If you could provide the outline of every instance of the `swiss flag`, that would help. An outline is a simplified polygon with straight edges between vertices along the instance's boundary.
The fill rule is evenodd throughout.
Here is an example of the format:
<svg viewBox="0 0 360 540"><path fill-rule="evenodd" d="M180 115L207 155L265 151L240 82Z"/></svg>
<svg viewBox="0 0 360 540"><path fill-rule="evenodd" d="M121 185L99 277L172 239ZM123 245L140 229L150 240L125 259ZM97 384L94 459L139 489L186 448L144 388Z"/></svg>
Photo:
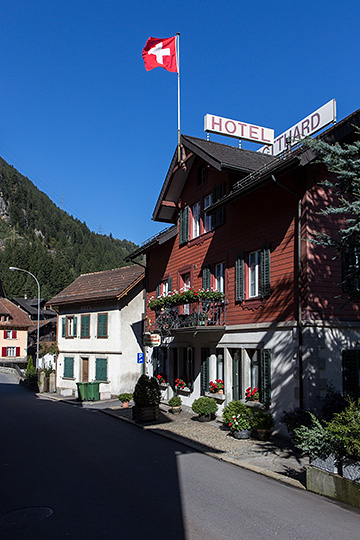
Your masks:
<svg viewBox="0 0 360 540"><path fill-rule="evenodd" d="M161 39L150 37L147 41L142 53L145 65L145 69L148 71L157 67L162 67L171 72L178 72L177 56L176 51L176 36L174 37Z"/></svg>

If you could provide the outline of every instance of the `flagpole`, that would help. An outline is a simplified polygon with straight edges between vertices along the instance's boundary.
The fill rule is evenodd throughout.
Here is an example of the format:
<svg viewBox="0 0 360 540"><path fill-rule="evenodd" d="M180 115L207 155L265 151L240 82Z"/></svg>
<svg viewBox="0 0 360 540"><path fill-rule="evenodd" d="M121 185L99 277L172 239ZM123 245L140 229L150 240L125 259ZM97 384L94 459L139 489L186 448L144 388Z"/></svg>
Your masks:
<svg viewBox="0 0 360 540"><path fill-rule="evenodd" d="M181 160L180 137L180 106L180 54L179 43L180 33L176 33L176 51L177 57L178 79L178 161L180 164Z"/></svg>

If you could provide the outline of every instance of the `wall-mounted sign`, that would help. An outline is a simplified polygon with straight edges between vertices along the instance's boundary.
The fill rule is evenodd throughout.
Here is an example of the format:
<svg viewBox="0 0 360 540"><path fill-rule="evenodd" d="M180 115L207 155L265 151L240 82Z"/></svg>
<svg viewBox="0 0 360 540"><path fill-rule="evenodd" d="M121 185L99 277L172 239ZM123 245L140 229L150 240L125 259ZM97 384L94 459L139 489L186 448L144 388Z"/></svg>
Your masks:
<svg viewBox="0 0 360 540"><path fill-rule="evenodd" d="M274 140L274 130L272 129L259 126L235 120L224 118L210 114L206 114L204 118L204 131L225 135L239 139L269 145L273 144Z"/></svg>
<svg viewBox="0 0 360 540"><path fill-rule="evenodd" d="M153 347L159 347L161 343L161 335L159 334L144 333L143 338L143 344L144 346Z"/></svg>
<svg viewBox="0 0 360 540"><path fill-rule="evenodd" d="M137 363L139 364L144 363L144 353L137 353Z"/></svg>
<svg viewBox="0 0 360 540"><path fill-rule="evenodd" d="M336 100L332 99L323 106L293 126L277 137L276 137L272 146L264 146L258 150L258 152L271 154L272 155L277 155L285 150L288 144L291 146L296 144L304 137L312 135L331 123L336 121Z"/></svg>

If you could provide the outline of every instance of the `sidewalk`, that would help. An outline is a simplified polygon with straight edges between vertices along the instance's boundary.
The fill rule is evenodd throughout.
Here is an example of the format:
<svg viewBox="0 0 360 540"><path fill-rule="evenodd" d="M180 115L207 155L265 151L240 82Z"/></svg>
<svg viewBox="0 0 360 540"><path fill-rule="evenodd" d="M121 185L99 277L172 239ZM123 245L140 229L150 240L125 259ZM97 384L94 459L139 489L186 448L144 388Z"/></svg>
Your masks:
<svg viewBox="0 0 360 540"><path fill-rule="evenodd" d="M196 416L189 407L182 406L182 412L178 415L169 414L169 407L165 404L160 405L160 419L154 424L136 424L132 419L132 412L131 407L127 409L122 407L118 399L96 402L80 402L74 399L64 398L56 394L49 394L41 393L38 397L64 402L84 408L94 409L163 436L170 438L217 459L228 462L249 470L259 473L301 489L306 489L306 466L309 460L296 453L290 443L279 437L271 437L270 441L260 441L252 439L242 440L236 440L221 422L215 420L210 422L204 423L198 421Z"/></svg>

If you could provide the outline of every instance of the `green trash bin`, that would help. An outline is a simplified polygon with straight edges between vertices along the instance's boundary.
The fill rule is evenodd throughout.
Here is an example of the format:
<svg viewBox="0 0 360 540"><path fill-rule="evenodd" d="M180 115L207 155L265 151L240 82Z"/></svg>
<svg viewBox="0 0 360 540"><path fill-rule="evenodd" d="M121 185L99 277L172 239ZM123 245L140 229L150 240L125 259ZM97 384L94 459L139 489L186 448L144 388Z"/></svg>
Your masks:
<svg viewBox="0 0 360 540"><path fill-rule="evenodd" d="M79 383L75 383L77 384L78 392L78 399L81 401L86 401L89 399L88 394L88 383L80 382Z"/></svg>
<svg viewBox="0 0 360 540"><path fill-rule="evenodd" d="M88 388L88 400L95 401L99 401L99 382L89 382L88 384L87 382Z"/></svg>

